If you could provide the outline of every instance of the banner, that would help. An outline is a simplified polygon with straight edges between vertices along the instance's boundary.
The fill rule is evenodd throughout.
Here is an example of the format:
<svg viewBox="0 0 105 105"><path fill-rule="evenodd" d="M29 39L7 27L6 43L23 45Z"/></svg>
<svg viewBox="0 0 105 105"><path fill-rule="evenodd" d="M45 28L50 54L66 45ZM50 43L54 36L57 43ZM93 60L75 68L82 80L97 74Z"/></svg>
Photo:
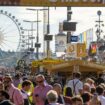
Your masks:
<svg viewBox="0 0 105 105"><path fill-rule="evenodd" d="M11 5L14 6L105 6L105 0L0 0L0 5L4 6L2 5L7 6Z"/></svg>
<svg viewBox="0 0 105 105"><path fill-rule="evenodd" d="M81 33L78 37L78 41L79 43L83 43L83 34Z"/></svg>
<svg viewBox="0 0 105 105"><path fill-rule="evenodd" d="M86 45L83 43L76 43L74 44L68 44L67 47L67 53L68 57L76 58L85 57L87 55L86 52Z"/></svg>
<svg viewBox="0 0 105 105"><path fill-rule="evenodd" d="M87 44L87 39L86 32L87 31L83 32L83 43Z"/></svg>
<svg viewBox="0 0 105 105"><path fill-rule="evenodd" d="M91 28L92 29L88 29L86 32L86 38L87 36L86 40L87 38L86 49L89 49L90 44L93 40L93 29Z"/></svg>
<svg viewBox="0 0 105 105"><path fill-rule="evenodd" d="M76 58L77 56L77 51L76 44L69 44L68 43L66 52L68 56L69 57Z"/></svg>
<svg viewBox="0 0 105 105"><path fill-rule="evenodd" d="M97 52L97 45L98 44L94 43L92 44L91 45L91 53L94 54Z"/></svg>
<svg viewBox="0 0 105 105"><path fill-rule="evenodd" d="M82 33L78 36L78 42L81 43L85 43L86 45L86 49L89 49L90 44L93 40L93 29L91 28L87 30Z"/></svg>
<svg viewBox="0 0 105 105"><path fill-rule="evenodd" d="M77 46L77 57L85 57L86 55L86 45L81 43L78 43Z"/></svg>
<svg viewBox="0 0 105 105"><path fill-rule="evenodd" d="M66 44L67 40L66 42L67 38L66 35L56 35L55 38L55 51L58 52L65 52L66 46Z"/></svg>
<svg viewBox="0 0 105 105"><path fill-rule="evenodd" d="M97 50L97 43L91 43L90 48L90 53L92 54L96 54Z"/></svg>

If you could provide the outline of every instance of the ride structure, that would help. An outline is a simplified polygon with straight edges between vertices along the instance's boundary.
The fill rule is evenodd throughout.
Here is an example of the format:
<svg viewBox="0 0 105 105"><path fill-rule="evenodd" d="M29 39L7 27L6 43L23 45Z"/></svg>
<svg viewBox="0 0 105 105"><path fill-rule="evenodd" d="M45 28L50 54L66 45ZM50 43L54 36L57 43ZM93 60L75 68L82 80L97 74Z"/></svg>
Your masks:
<svg viewBox="0 0 105 105"><path fill-rule="evenodd" d="M17 64L15 63L12 62L14 62L18 61L16 60L19 59L22 57L20 56L22 51L24 51L25 47L25 41L24 43L25 38L23 34L21 28L22 30L21 24L17 18L10 13L6 12L8 11L0 10L0 21L1 19L0 26L0 50L1 48L0 53L1 55L0 60L1 62L2 60L2 65L8 66L10 65L14 66L15 65ZM5 52L6 54L7 52L8 56L6 56ZM8 64L8 60L10 63ZM10 52L12 54L9 54ZM11 47L11 51L10 49ZM13 65L12 64L12 63L14 64ZM15 58L15 61L14 60Z"/></svg>

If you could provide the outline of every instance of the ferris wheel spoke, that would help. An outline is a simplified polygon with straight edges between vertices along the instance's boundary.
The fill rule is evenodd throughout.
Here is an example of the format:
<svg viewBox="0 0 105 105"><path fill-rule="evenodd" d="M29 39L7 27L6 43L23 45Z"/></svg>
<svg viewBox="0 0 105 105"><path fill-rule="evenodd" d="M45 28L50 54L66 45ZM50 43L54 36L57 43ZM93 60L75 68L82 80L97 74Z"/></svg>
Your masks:
<svg viewBox="0 0 105 105"><path fill-rule="evenodd" d="M15 36L4 36L5 38L10 37L17 37Z"/></svg>
<svg viewBox="0 0 105 105"><path fill-rule="evenodd" d="M16 33L11 32L13 33L9 33L5 32L7 33L3 33L4 37L17 37L16 34Z"/></svg>
<svg viewBox="0 0 105 105"><path fill-rule="evenodd" d="M4 15L0 14L1 16L0 15L0 20L2 20L4 21L1 21L1 25L2 27L8 25L8 22L6 21L9 21L6 15ZM10 23L9 22L9 24L10 24Z"/></svg>
<svg viewBox="0 0 105 105"><path fill-rule="evenodd" d="M7 22L6 24L6 19L3 21L1 21L1 24L0 22L1 26L2 27L6 26ZM0 18L0 20L2 20L2 18Z"/></svg>
<svg viewBox="0 0 105 105"><path fill-rule="evenodd" d="M0 46L0 47L2 50L6 50L6 46L4 44L3 46L3 42Z"/></svg>
<svg viewBox="0 0 105 105"><path fill-rule="evenodd" d="M7 30L8 28L12 28L10 27L11 25L12 24L8 24L7 26L2 29Z"/></svg>
<svg viewBox="0 0 105 105"><path fill-rule="evenodd" d="M9 45L4 42L3 41L4 46L5 44L7 49L8 46L9 50L11 48L13 48L13 47Z"/></svg>
<svg viewBox="0 0 105 105"><path fill-rule="evenodd" d="M8 43L8 42L11 43L19 43L15 41L15 42L10 40L4 39L4 41Z"/></svg>
<svg viewBox="0 0 105 105"><path fill-rule="evenodd" d="M3 29L1 29L2 34L5 30Z"/></svg>
<svg viewBox="0 0 105 105"><path fill-rule="evenodd" d="M6 34L11 33L16 31L13 29L12 30L8 30L10 31L3 33Z"/></svg>

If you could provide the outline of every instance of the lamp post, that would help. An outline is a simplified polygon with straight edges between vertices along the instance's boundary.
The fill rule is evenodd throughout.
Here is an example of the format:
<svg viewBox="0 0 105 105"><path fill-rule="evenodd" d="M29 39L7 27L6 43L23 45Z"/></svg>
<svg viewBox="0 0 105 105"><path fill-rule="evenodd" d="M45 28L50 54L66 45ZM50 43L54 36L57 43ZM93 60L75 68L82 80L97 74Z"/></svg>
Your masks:
<svg viewBox="0 0 105 105"><path fill-rule="evenodd" d="M100 44L102 44L101 39L101 33L104 31L100 28L104 26L103 22L100 18L100 17L102 13L100 10L98 11L97 12L98 17L99 17L97 21L94 21L98 24L94 25L97 27L96 33L97 39L97 55L100 63L101 58L100 60L99 49Z"/></svg>
<svg viewBox="0 0 105 105"><path fill-rule="evenodd" d="M97 12L98 17L99 17L97 21L94 21L98 24L94 25L97 27L96 33L97 37L97 42L99 42L101 37L100 37L102 32L104 31L100 28L105 25L101 23L103 23L103 22L100 18L100 17L102 13L100 10L98 11Z"/></svg>
<svg viewBox="0 0 105 105"><path fill-rule="evenodd" d="M31 31L30 29L31 33L31 37L29 37L31 40L31 48L33 48L33 39L36 37L33 37L33 30L34 32L33 25L34 23L38 21L34 21L24 20L22 21L31 23ZM29 31L29 30L28 29L28 31Z"/></svg>
<svg viewBox="0 0 105 105"><path fill-rule="evenodd" d="M38 60L39 58L39 49L40 45L39 40L39 21L40 23L39 18L39 11L42 11L46 9L31 9L27 8L27 10L30 10L38 12L37 13L37 33L35 46L36 48L36 56Z"/></svg>
<svg viewBox="0 0 105 105"><path fill-rule="evenodd" d="M72 10L71 12L71 7L67 7L67 21L70 21L71 20ZM70 30L68 33L67 31L67 43L71 43L70 40L71 34Z"/></svg>
<svg viewBox="0 0 105 105"><path fill-rule="evenodd" d="M26 46L27 45L27 48L29 52L30 49L29 48L30 48L30 45L33 45L30 43L30 39L31 39L32 35L29 34L30 31L33 31L29 29L22 29L23 31L27 31L28 32L26 35L27 36L27 39L26 40L27 40ZM31 36L31 37L30 37ZM31 46L32 47L32 46Z"/></svg>

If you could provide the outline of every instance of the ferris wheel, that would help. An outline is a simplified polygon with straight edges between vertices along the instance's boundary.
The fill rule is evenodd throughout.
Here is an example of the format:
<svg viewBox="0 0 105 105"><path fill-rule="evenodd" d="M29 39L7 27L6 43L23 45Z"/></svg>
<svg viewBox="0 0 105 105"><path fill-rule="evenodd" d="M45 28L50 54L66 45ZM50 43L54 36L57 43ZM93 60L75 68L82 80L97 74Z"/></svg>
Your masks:
<svg viewBox="0 0 105 105"><path fill-rule="evenodd" d="M4 61L4 62L8 60L11 60L12 57L14 60L14 56L18 58L18 56L21 52L21 50L22 52L24 48L25 50L25 43L26 45L25 40L25 36L23 34L21 24L16 17L12 15L13 14L7 12L7 11L0 10L0 49L0 53L2 53L1 51L6 51L4 52L12 51L16 53L17 54L15 54L11 56L9 56L5 58L0 58L0 60ZM17 53L18 51L18 55Z"/></svg>
<svg viewBox="0 0 105 105"><path fill-rule="evenodd" d="M21 22L20 24L17 18L16 20L16 17L12 15L13 14L7 12L7 11L0 10L0 49L4 51L16 51L14 52L19 51L23 46L24 48L24 45L23 41L24 43L23 39L24 41L24 36L22 34L22 30L21 32L22 27L21 26Z"/></svg>

